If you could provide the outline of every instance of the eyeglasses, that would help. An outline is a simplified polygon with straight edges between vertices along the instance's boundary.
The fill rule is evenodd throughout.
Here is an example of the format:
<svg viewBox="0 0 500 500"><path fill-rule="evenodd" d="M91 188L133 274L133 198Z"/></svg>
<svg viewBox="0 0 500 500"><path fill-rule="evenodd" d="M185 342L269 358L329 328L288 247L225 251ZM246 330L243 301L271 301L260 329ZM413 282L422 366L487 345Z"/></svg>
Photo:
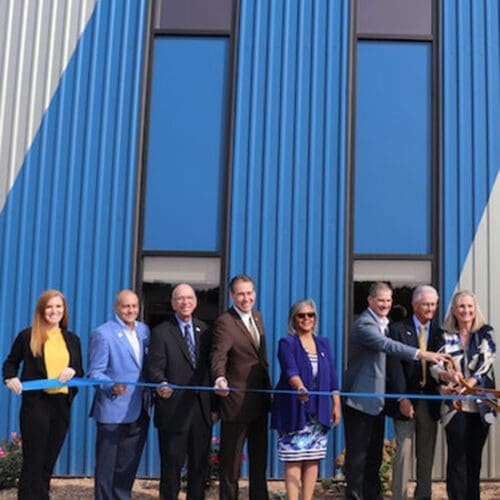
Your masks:
<svg viewBox="0 0 500 500"><path fill-rule="evenodd" d="M316 313L314 312L307 312L305 313L296 313L296 317L300 319L309 318L314 318L316 317Z"/></svg>

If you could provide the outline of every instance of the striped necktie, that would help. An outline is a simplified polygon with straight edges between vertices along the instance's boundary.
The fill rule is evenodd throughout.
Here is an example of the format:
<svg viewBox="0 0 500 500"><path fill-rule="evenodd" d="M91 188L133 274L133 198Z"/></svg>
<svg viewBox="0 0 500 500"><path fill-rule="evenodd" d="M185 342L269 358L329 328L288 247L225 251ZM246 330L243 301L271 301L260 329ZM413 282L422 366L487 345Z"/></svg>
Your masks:
<svg viewBox="0 0 500 500"><path fill-rule="evenodd" d="M190 324L186 324L184 328L184 337L186 342L193 365L195 365L196 361L196 354L194 342L190 332L191 326Z"/></svg>

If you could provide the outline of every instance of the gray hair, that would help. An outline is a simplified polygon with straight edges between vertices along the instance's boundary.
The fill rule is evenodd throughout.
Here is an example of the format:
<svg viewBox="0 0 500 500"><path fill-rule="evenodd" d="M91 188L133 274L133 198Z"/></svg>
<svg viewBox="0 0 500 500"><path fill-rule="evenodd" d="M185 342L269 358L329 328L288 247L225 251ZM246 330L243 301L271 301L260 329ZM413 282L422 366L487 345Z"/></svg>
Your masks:
<svg viewBox="0 0 500 500"><path fill-rule="evenodd" d="M444 330L450 333L455 333L458 329L458 323L453 313L453 309L458 303L463 296L467 296L473 299L475 310L475 316L471 331L476 332L477 331L486 324L485 318L478 305L476 296L473 292L466 290L456 291L452 298L451 304L444 321L443 326Z"/></svg>
<svg viewBox="0 0 500 500"><path fill-rule="evenodd" d="M292 305L289 311L288 320L288 332L293 335L298 335L295 326L295 316L300 309L307 306L311 307L316 315L316 321L314 327L314 332L317 332L318 318L317 308L313 299L305 299L296 302Z"/></svg>
<svg viewBox="0 0 500 500"><path fill-rule="evenodd" d="M425 293L431 293L435 295L437 299L439 299L439 295L436 289L433 287L429 285L418 285L414 290L412 296L412 302L420 302L421 300L421 296Z"/></svg>

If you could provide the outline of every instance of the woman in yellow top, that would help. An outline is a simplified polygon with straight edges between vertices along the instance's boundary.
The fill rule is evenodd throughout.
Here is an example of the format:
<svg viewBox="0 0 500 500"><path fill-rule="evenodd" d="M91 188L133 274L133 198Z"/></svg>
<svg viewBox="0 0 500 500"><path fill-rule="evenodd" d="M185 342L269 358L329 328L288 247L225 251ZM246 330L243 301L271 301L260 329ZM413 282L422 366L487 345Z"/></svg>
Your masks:
<svg viewBox="0 0 500 500"><path fill-rule="evenodd" d="M22 402L20 412L20 429L23 442L23 462L19 486L18 498L24 500L48 500L50 480L54 466L65 438L69 423L71 402L78 389L65 387L54 389L23 391L22 381L56 378L63 384L75 376L83 376L80 340L74 333L67 331L68 317L66 301L62 293L56 290L47 290L40 295L37 302L32 325L18 334L3 365L3 377L5 385L16 394L22 394ZM18 372L22 362L21 375L18 379Z"/></svg>

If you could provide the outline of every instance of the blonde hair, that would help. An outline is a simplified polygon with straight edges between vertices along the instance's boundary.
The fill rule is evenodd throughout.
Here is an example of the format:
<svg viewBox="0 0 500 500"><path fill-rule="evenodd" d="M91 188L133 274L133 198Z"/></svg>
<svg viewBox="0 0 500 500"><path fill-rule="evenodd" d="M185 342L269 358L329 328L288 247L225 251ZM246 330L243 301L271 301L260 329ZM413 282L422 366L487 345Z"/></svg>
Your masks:
<svg viewBox="0 0 500 500"><path fill-rule="evenodd" d="M38 298L33 318L31 330L30 348L34 357L42 357L43 346L47 338L47 324L45 320L45 309L49 301L55 297L61 297L64 307L63 316L60 323L60 327L63 329L67 329L68 320L67 305L65 297L60 291L50 289L43 292Z"/></svg>
<svg viewBox="0 0 500 500"><path fill-rule="evenodd" d="M471 329L472 333L477 331L487 323L481 311L477 302L477 299L474 293L467 290L462 290L455 293L452 298L450 307L445 318L443 325L444 330L449 333L455 333L458 329L458 322L453 312L453 308L456 307L460 299L465 296L472 298L475 308L475 317Z"/></svg>

